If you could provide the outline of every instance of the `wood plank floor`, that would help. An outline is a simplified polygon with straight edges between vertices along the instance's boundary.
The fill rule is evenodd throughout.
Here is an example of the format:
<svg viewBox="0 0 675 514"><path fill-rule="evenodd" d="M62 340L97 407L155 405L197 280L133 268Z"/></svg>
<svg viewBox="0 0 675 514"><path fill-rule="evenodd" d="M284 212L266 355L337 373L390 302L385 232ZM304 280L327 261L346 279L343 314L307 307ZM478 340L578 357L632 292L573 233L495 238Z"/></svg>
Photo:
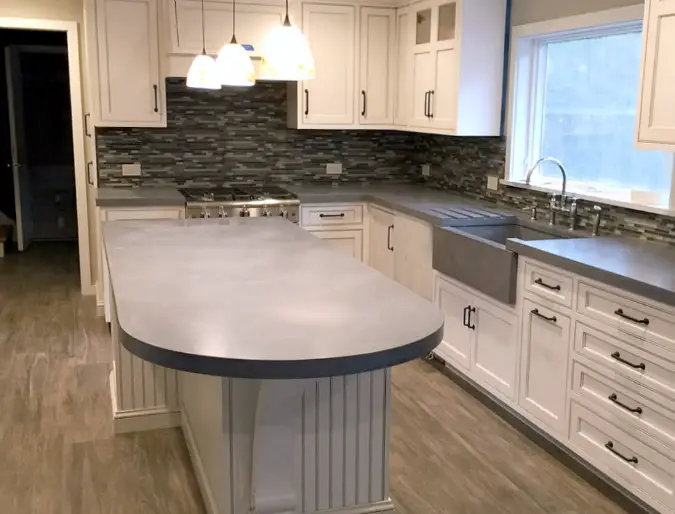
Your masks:
<svg viewBox="0 0 675 514"><path fill-rule="evenodd" d="M93 299L79 296L76 246L65 244L40 244L21 255L11 254L0 260L0 509L1 514L202 514L204 509L179 429L112 437L108 379L111 357L107 325L96 315ZM623 511L427 363L414 361L394 371L391 483L398 514L571 513L611 514Z"/></svg>

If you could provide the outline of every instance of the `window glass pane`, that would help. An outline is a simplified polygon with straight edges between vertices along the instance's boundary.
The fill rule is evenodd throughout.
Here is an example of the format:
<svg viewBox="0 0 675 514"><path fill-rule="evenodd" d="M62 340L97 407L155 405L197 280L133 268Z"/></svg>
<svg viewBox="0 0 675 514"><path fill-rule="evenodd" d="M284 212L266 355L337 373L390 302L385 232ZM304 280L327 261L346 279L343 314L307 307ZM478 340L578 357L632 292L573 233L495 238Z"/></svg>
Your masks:
<svg viewBox="0 0 675 514"><path fill-rule="evenodd" d="M443 4L439 9L438 32L438 41L451 40L455 38L456 12L456 3Z"/></svg>
<svg viewBox="0 0 675 514"><path fill-rule="evenodd" d="M672 153L638 150L634 146L634 135L642 40L640 31L546 44L546 76L544 91L541 155L556 157L564 163L568 172L568 179L599 183L600 189L616 187L631 189L669 192L672 170ZM559 170L545 163L540 171L544 177L560 178Z"/></svg>
<svg viewBox="0 0 675 514"><path fill-rule="evenodd" d="M416 44L425 44L430 43L431 39L431 9L425 9L416 13Z"/></svg>

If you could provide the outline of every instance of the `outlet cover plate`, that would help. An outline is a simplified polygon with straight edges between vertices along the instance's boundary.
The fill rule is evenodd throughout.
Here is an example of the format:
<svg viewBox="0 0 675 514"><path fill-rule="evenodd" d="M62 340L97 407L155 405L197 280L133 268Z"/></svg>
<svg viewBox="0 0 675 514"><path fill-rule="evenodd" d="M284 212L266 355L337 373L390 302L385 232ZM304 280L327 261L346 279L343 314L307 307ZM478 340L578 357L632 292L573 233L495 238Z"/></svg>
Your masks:
<svg viewBox="0 0 675 514"><path fill-rule="evenodd" d="M421 167L421 173L423 177L429 177L431 173L431 168L429 164L423 164Z"/></svg>
<svg viewBox="0 0 675 514"><path fill-rule="evenodd" d="M141 167L140 163L136 163L132 164L122 164L122 176L129 177L137 177L141 176Z"/></svg>
<svg viewBox="0 0 675 514"><path fill-rule="evenodd" d="M487 189L495 191L498 190L499 184L499 178L496 176L488 176L487 179Z"/></svg>
<svg viewBox="0 0 675 514"><path fill-rule="evenodd" d="M339 163L330 163L326 164L326 174L331 175L341 175L342 173L342 163L337 162Z"/></svg>

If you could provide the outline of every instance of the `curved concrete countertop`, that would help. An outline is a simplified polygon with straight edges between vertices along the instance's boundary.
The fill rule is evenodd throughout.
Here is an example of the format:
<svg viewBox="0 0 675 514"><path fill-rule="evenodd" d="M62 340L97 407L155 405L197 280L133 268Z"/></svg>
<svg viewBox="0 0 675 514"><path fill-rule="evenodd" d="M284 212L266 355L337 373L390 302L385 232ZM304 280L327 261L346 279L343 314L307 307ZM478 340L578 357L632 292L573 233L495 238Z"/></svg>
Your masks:
<svg viewBox="0 0 675 514"><path fill-rule="evenodd" d="M223 220L195 220L125 221L104 223L103 235L122 344L133 354L161 366L195 373L240 378L311 378L344 375L385 368L426 355L442 340L443 315L429 302L376 271L329 247L297 226L273 217Z"/></svg>
<svg viewBox="0 0 675 514"><path fill-rule="evenodd" d="M141 187L135 188L121 187L97 188L96 206L101 207L113 208L134 207L144 207L185 206L185 198L176 188L166 187Z"/></svg>

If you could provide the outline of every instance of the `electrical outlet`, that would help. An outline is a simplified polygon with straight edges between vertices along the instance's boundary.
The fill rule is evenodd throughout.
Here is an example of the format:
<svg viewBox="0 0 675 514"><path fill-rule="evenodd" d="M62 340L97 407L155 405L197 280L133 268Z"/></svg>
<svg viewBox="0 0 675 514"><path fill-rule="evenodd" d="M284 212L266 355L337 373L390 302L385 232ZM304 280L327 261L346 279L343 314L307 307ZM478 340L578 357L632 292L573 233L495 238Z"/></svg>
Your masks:
<svg viewBox="0 0 675 514"><path fill-rule="evenodd" d="M423 164L421 167L421 173L423 177L429 177L431 174L431 168L429 164Z"/></svg>
<svg viewBox="0 0 675 514"><path fill-rule="evenodd" d="M132 164L122 164L122 176L129 177L137 177L141 176L141 167L140 163L136 163Z"/></svg>
<svg viewBox="0 0 675 514"><path fill-rule="evenodd" d="M342 163L337 162L339 163L328 163L326 166L326 174L331 175L341 175L342 173Z"/></svg>
<svg viewBox="0 0 675 514"><path fill-rule="evenodd" d="M499 184L499 177L495 176L488 176L487 179L487 189L495 191L498 190Z"/></svg>

